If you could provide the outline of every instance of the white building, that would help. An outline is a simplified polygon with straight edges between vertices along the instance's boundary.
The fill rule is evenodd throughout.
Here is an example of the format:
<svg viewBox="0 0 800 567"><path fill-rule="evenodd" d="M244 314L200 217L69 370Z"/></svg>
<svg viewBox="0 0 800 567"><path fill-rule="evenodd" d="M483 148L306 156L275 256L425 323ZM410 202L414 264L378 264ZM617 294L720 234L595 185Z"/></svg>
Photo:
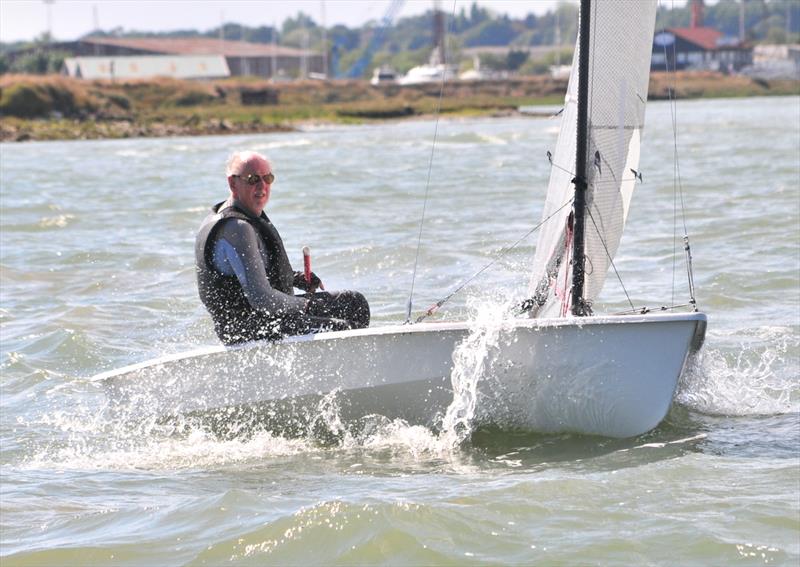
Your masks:
<svg viewBox="0 0 800 567"><path fill-rule="evenodd" d="M157 77L167 77L179 79L213 79L229 77L230 73L225 57L220 55L184 56L160 55L150 56L77 57L64 59L62 74L73 77L87 79L143 79Z"/></svg>

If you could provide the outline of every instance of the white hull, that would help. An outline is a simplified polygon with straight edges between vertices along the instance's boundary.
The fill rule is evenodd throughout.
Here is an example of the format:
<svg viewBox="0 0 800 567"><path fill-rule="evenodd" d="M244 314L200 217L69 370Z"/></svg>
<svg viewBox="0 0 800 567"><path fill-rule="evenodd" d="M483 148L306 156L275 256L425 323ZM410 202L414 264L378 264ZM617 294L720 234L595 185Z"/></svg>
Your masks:
<svg viewBox="0 0 800 567"><path fill-rule="evenodd" d="M471 334L467 323L430 323L376 328L293 337L275 343L259 342L232 348L213 347L158 359L96 376L92 380L102 382L113 404L143 408L163 416L264 403L277 419L306 421L319 411L320 398L333 391L341 420L350 421L372 413L435 427L453 399L451 380L454 348ZM489 348L478 385L477 423L545 432L572 432L618 437L636 436L655 427L667 414L688 355L702 343L707 319L702 313L548 320L509 320L500 328L496 346Z"/></svg>

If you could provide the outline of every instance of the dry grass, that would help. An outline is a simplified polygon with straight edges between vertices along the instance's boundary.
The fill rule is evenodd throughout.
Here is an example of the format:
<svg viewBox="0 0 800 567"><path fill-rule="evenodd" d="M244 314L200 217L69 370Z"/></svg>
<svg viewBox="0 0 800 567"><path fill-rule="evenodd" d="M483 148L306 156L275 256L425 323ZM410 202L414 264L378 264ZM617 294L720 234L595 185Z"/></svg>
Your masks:
<svg viewBox="0 0 800 567"><path fill-rule="evenodd" d="M93 112L100 106L100 102L90 93L86 85L69 78L56 76L2 75L0 79L0 114L29 118L49 116L54 113L66 116L79 116Z"/></svg>
<svg viewBox="0 0 800 567"><path fill-rule="evenodd" d="M0 140L53 139L206 134L284 130L299 122L359 122L432 114L440 106L444 114L506 114L523 105L561 103L567 82L546 77L530 77L499 81L447 83L439 105L440 85L435 83L411 86L392 85L373 87L364 81L339 80L275 83L253 78L237 78L208 82L187 81L165 78L148 80L86 81L59 76L0 75ZM653 73L650 84L650 98L658 99L670 97L670 89L677 98L748 96L778 94L799 94L797 81L761 81L716 73Z"/></svg>
<svg viewBox="0 0 800 567"><path fill-rule="evenodd" d="M650 78L649 99L662 99L669 98L671 90L678 99L697 98L716 98L800 94L800 82L788 80L761 80L739 75L726 75L716 72L700 72L652 73Z"/></svg>

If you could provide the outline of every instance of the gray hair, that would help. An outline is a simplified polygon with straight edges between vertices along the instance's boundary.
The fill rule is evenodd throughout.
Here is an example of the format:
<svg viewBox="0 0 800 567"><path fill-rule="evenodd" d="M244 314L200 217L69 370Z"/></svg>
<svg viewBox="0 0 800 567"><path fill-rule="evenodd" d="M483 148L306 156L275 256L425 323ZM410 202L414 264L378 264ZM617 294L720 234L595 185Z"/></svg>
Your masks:
<svg viewBox="0 0 800 567"><path fill-rule="evenodd" d="M238 151L231 154L226 163L226 177L230 177L232 175L238 174L242 164L247 162L255 158L261 159L268 163L270 161L263 155L254 151L247 150L245 151Z"/></svg>

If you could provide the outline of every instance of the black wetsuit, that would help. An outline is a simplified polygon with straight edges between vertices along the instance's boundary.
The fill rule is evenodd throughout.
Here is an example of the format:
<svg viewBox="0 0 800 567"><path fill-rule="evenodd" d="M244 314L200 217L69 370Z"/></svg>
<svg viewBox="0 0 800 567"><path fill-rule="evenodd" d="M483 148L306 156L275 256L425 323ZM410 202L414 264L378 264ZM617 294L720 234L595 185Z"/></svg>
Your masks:
<svg viewBox="0 0 800 567"><path fill-rule="evenodd" d="M286 335L303 334L318 330L334 330L367 327L370 319L369 306L363 295L355 291L321 292L297 296L293 295L293 287L307 289L303 273L293 270L278 232L263 212L256 218L232 199L214 206L202 224L196 240L195 253L199 295L212 317L216 332L222 342L229 345L253 340L266 339L274 340Z"/></svg>

